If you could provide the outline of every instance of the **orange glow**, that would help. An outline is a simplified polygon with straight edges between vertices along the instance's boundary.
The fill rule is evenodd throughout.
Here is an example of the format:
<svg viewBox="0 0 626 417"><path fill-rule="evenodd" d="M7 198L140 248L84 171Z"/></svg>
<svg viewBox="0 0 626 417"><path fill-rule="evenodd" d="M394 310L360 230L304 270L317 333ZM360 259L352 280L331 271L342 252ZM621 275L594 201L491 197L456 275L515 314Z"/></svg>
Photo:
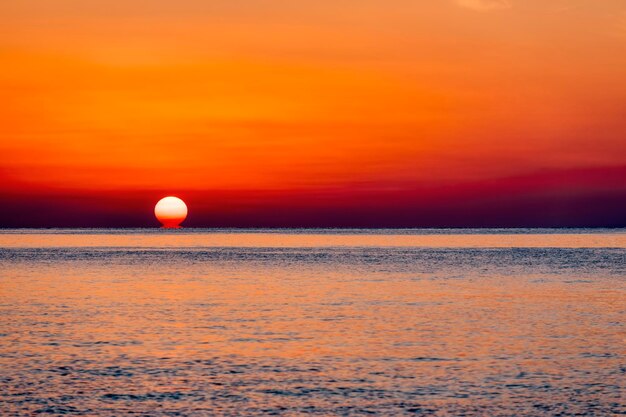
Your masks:
<svg viewBox="0 0 626 417"><path fill-rule="evenodd" d="M576 8L563 1L547 3L539 0L497 3L480 1L398 2L371 1L367 2L253 2L243 9L223 0L208 3L195 0L142 2L60 0L52 6L41 0L0 3L0 59L8 64L0 66L0 190L39 193L44 190L87 192L107 190L273 191L346 189L355 186L380 192L417 187L446 187L539 173L624 166L626 121L622 112L626 96L626 42L621 1L583 2Z"/></svg>

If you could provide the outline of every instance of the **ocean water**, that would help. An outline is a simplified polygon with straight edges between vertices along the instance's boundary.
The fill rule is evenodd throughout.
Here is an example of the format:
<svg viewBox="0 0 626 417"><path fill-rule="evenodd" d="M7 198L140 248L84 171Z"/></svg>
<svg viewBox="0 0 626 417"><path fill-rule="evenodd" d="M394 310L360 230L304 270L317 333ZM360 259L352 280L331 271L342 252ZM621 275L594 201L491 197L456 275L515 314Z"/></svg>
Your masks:
<svg viewBox="0 0 626 417"><path fill-rule="evenodd" d="M609 416L626 414L626 230L617 230L161 230L4 230L0 231L0 416L60 415L103 416L379 415L470 416Z"/></svg>

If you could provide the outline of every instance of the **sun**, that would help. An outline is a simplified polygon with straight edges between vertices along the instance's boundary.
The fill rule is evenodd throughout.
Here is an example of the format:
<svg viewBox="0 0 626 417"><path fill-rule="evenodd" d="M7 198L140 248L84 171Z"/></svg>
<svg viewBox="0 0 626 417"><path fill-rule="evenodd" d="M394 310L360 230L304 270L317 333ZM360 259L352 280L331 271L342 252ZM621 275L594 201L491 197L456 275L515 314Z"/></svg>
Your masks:
<svg viewBox="0 0 626 417"><path fill-rule="evenodd" d="M178 228L187 216L188 210L186 204L179 198L173 196L169 196L159 200L154 209L155 216L162 224L164 228Z"/></svg>

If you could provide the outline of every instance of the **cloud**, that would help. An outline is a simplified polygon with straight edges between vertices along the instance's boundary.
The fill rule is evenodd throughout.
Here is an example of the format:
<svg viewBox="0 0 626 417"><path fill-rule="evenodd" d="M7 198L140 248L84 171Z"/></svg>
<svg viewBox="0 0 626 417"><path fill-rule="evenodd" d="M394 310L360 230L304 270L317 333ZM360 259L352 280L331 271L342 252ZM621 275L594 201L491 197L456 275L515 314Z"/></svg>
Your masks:
<svg viewBox="0 0 626 417"><path fill-rule="evenodd" d="M512 7L510 0L455 0L459 6L468 8L479 11L485 11L501 9L507 9Z"/></svg>

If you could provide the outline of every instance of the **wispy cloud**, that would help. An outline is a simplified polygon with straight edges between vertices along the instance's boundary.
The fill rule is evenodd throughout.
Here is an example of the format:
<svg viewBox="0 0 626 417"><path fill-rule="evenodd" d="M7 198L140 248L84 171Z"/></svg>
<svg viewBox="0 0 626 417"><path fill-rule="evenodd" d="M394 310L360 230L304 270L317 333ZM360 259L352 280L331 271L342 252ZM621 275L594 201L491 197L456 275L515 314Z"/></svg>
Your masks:
<svg viewBox="0 0 626 417"><path fill-rule="evenodd" d="M458 5L464 7L479 11L485 11L501 9L507 9L512 7L510 0L456 0Z"/></svg>

